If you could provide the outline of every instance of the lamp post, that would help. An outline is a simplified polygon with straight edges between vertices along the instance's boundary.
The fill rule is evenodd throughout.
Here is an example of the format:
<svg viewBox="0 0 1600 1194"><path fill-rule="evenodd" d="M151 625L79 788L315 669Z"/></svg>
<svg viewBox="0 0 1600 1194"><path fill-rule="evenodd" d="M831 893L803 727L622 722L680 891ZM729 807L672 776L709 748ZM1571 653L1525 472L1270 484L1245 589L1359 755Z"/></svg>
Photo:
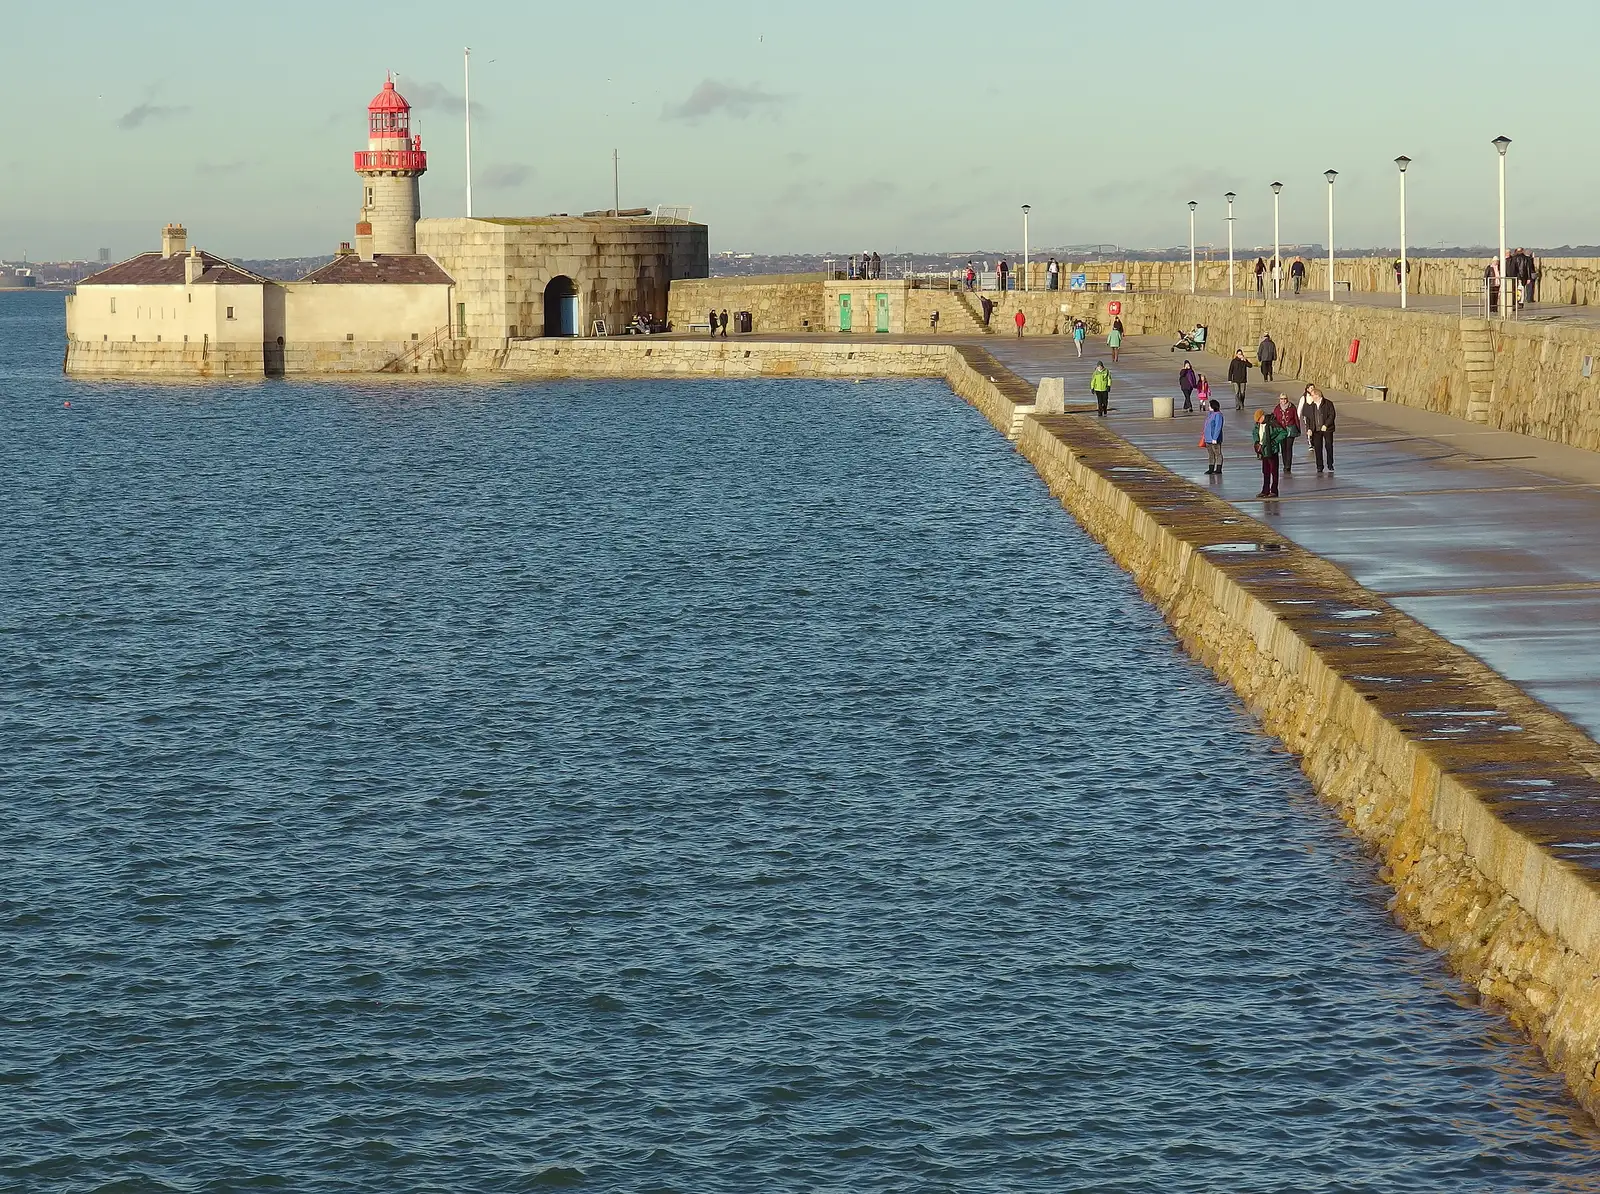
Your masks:
<svg viewBox="0 0 1600 1194"><path fill-rule="evenodd" d="M1188 205L1190 216L1191 284L1191 295L1196 294L1196 248L1195 225L1195 213L1197 206L1197 201L1190 201Z"/></svg>
<svg viewBox="0 0 1600 1194"><path fill-rule="evenodd" d="M1338 171L1330 169L1324 173L1329 186L1328 197L1328 235L1329 277L1328 281L1330 302L1334 302L1334 271L1335 267L1334 246L1334 185Z"/></svg>
<svg viewBox="0 0 1600 1194"><path fill-rule="evenodd" d="M1024 203L1021 208L1024 219L1024 249L1023 288L1025 292L1030 289L1029 272L1029 215L1032 206Z"/></svg>
<svg viewBox="0 0 1600 1194"><path fill-rule="evenodd" d="M1516 297L1509 289L1508 280L1505 276L1507 256L1506 241L1506 186L1505 163L1506 155L1511 139L1502 135L1494 139L1492 143L1499 152L1499 255L1496 267L1496 274L1500 281L1501 297L1500 315L1504 315L1504 305L1508 292L1514 305Z"/></svg>
<svg viewBox="0 0 1600 1194"><path fill-rule="evenodd" d="M1400 188L1400 304L1402 311L1408 307L1408 297L1406 211L1406 172L1411 160L1403 155L1395 159L1399 170Z"/></svg>
<svg viewBox="0 0 1600 1194"><path fill-rule="evenodd" d="M1228 232L1228 262L1229 296L1234 298L1235 290L1234 244L1234 225L1233 204L1237 193L1229 192L1224 196L1227 203L1227 213L1226 220Z"/></svg>
<svg viewBox="0 0 1600 1194"><path fill-rule="evenodd" d="M1282 273L1280 243L1279 200L1283 186L1282 182L1275 182L1270 185L1274 199L1274 247L1273 270L1274 298L1281 298L1281 279Z"/></svg>

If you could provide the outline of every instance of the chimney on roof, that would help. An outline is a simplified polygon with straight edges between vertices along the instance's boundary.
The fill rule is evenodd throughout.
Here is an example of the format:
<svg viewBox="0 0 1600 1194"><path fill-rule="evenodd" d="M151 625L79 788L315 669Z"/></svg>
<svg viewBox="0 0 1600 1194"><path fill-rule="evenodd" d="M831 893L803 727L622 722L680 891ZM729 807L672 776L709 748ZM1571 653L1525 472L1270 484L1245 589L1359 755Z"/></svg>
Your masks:
<svg viewBox="0 0 1600 1194"><path fill-rule="evenodd" d="M162 255L163 259L182 254L187 248L187 238L186 229L180 224L170 223L164 227L162 234Z"/></svg>
<svg viewBox="0 0 1600 1194"><path fill-rule="evenodd" d="M199 281L204 271L204 262L199 253L197 247L191 247L187 255L184 259L185 271L185 285L192 285Z"/></svg>
<svg viewBox="0 0 1600 1194"><path fill-rule="evenodd" d="M370 222L363 221L356 224L355 231L355 250L363 262L371 262L374 256L373 249L373 229Z"/></svg>
<svg viewBox="0 0 1600 1194"><path fill-rule="evenodd" d="M351 246L350 242L341 242L335 255L337 257L342 257L354 255L354 251Z"/></svg>

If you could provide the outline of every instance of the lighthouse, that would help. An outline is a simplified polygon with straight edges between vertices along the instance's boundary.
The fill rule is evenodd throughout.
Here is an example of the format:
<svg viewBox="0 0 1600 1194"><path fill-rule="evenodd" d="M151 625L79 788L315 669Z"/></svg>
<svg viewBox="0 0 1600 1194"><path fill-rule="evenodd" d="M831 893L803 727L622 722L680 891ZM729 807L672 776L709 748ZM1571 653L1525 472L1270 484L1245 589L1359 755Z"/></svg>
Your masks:
<svg viewBox="0 0 1600 1194"><path fill-rule="evenodd" d="M378 254L416 254L416 224L420 216L419 178L427 169L426 154L420 147L421 136L411 136L409 128L410 105L395 89L391 76L369 106L369 149L354 153L354 169L363 181L362 222L371 225L372 251Z"/></svg>

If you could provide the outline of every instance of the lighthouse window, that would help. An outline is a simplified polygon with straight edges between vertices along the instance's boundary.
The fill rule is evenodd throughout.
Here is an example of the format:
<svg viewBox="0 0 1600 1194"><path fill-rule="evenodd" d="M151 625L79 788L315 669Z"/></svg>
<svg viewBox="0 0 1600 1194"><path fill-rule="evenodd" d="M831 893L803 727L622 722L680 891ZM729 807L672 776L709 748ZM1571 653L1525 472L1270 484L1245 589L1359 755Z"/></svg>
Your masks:
<svg viewBox="0 0 1600 1194"><path fill-rule="evenodd" d="M110 313L114 315L116 312L116 298L110 298Z"/></svg>
<svg viewBox="0 0 1600 1194"><path fill-rule="evenodd" d="M235 311L234 307L230 306L226 308L226 320L235 320Z"/></svg>
<svg viewBox="0 0 1600 1194"><path fill-rule="evenodd" d="M368 186L365 190L365 202L366 206L371 207L374 201L374 189Z"/></svg>

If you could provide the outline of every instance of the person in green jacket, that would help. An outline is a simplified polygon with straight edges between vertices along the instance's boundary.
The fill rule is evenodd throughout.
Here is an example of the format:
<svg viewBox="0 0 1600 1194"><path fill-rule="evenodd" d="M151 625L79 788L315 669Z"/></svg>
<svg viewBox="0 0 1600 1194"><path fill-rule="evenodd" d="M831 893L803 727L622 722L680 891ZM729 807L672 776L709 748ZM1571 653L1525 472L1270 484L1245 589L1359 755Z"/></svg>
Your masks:
<svg viewBox="0 0 1600 1194"><path fill-rule="evenodd" d="M1263 498L1279 496L1279 464L1281 449L1288 436L1288 430L1266 415L1265 411L1257 409L1252 434L1253 447L1261 463L1263 479L1261 492L1257 496Z"/></svg>
<svg viewBox="0 0 1600 1194"><path fill-rule="evenodd" d="M1111 374L1102 362L1098 362L1090 380L1090 387L1095 396L1099 415L1103 416L1107 414L1108 410L1109 393L1112 382Z"/></svg>

